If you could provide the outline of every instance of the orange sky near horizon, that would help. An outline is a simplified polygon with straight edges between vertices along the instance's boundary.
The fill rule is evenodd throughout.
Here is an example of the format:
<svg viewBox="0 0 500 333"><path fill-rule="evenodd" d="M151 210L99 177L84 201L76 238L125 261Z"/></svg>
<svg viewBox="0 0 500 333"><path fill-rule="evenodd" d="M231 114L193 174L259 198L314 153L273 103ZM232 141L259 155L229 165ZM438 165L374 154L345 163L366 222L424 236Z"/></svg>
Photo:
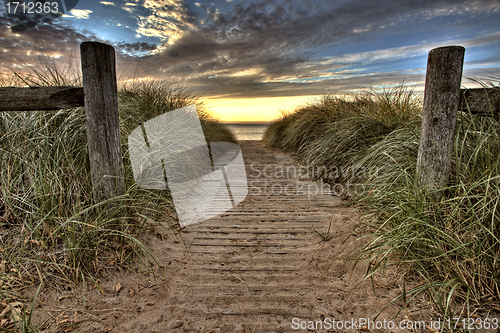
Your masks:
<svg viewBox="0 0 500 333"><path fill-rule="evenodd" d="M202 99L210 111L222 121L231 123L240 122L271 122L281 116L280 110L284 110L288 112L292 111L299 107L318 101L322 97L319 95L308 95L306 96L276 97L233 99L212 98Z"/></svg>

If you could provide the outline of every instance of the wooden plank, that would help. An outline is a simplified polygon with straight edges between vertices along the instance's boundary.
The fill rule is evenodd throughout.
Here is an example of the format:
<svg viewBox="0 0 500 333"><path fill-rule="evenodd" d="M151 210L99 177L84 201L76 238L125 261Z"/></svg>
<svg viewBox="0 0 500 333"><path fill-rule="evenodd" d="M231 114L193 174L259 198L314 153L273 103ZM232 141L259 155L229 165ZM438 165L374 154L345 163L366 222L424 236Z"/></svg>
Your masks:
<svg viewBox="0 0 500 333"><path fill-rule="evenodd" d="M191 246L201 246L224 247L286 247L297 247L302 245L304 244L285 244L277 242L271 243L250 243L236 242L232 243L228 242L223 243L221 242L216 242L212 243L206 242L198 242L189 244Z"/></svg>
<svg viewBox="0 0 500 333"><path fill-rule="evenodd" d="M301 269L296 267L280 268L276 268L272 267L262 268L251 267L247 268L221 268L205 267L205 266L201 268L203 269L212 271L231 272L282 272L297 271Z"/></svg>
<svg viewBox="0 0 500 333"><path fill-rule="evenodd" d="M284 240L288 241L293 240L309 240L309 238L305 237L292 236L288 235L281 235L281 233L260 233L260 235L267 235L267 237L258 236L254 233L250 235L242 234L244 235L237 235L220 233L214 236L210 235L205 235L196 237L196 239L201 240L242 240L246 241L269 240Z"/></svg>
<svg viewBox="0 0 500 333"><path fill-rule="evenodd" d="M491 88L483 88L465 89L461 89L459 108L460 111L468 112L469 111L472 113L477 115L500 116L500 87L495 87Z"/></svg>
<svg viewBox="0 0 500 333"><path fill-rule="evenodd" d="M80 47L81 51L82 74L85 98L85 107L87 127L87 135L94 200L100 202L124 194L125 188L119 124L118 101L115 62L115 52L112 46L96 42L83 42Z"/></svg>
<svg viewBox="0 0 500 333"><path fill-rule="evenodd" d="M219 234L217 233L223 234L248 233L256 235L267 234L309 234L310 230L309 229L297 230L219 230L215 230L199 229L195 231L201 234L202 233L214 233Z"/></svg>
<svg viewBox="0 0 500 333"><path fill-rule="evenodd" d="M286 318L299 317L303 317L307 318L309 314L306 310L293 308L289 309L283 308L261 308L254 309L256 308L248 308L242 309L240 308L233 310L225 308L196 309L189 309L192 314L197 315L245 315L258 314L256 315L265 314L273 314L286 317Z"/></svg>
<svg viewBox="0 0 500 333"><path fill-rule="evenodd" d="M218 225L211 224L209 225L205 225L202 227L211 228L223 228L229 232L233 232L234 229L253 230L269 230L273 231L284 230L289 230L295 232L302 230L308 230L318 225L326 225L326 223L321 223L324 221L303 221L311 223L311 225L300 223L288 223L285 221L281 222L277 222L273 224L269 225L263 224L267 222L263 222L262 224L240 225L224 225L223 223ZM191 231L198 231L198 229L191 229ZM313 223L316 225L312 225Z"/></svg>
<svg viewBox="0 0 500 333"><path fill-rule="evenodd" d="M238 216L241 222L262 222L266 221L275 222L301 222L318 221L322 221L329 216L316 215L294 216L267 216L261 215L263 216ZM224 219L214 218L214 221L225 221L222 223L228 223ZM226 219L229 220L229 218Z"/></svg>
<svg viewBox="0 0 500 333"><path fill-rule="evenodd" d="M253 292L258 291L272 291L276 293L282 292L286 292L298 290L305 290L315 288L321 288L325 286L321 283L319 283L315 280L312 280L304 282L297 282L296 284L290 285L280 283L264 284L254 284L250 283L246 285L236 285L231 282L218 279L217 283L203 283L203 285L192 285L180 283L175 285L178 287L189 288L196 291L198 293L202 293L208 290L216 290L225 291L226 293L237 292L243 289L245 290L249 290Z"/></svg>
<svg viewBox="0 0 500 333"><path fill-rule="evenodd" d="M230 304L241 303L248 301L257 301L263 305L262 303L268 302L270 306L277 303L294 303L298 293L305 291L297 288L287 291L287 294L283 295L276 295L274 290L270 289L271 295L250 295L248 290L244 287L232 293L222 293L218 290L214 292L217 296L208 293L192 296L191 300L198 302L202 302L206 301L210 296L213 301L221 302L219 304L224 304L223 301L226 304ZM251 299L244 299L249 298Z"/></svg>
<svg viewBox="0 0 500 333"><path fill-rule="evenodd" d="M71 108L84 106L84 92L83 87L78 87L63 86L59 87L6 87L0 88L0 111L23 111L46 110L54 110Z"/></svg>

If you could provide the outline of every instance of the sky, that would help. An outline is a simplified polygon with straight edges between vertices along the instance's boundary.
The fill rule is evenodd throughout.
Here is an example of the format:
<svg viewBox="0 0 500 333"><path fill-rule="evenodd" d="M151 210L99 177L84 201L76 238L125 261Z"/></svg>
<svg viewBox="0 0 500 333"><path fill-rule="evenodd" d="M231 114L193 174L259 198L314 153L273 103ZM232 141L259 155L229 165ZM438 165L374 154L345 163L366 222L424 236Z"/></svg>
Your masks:
<svg viewBox="0 0 500 333"><path fill-rule="evenodd" d="M428 52L433 48L458 44L466 48L462 86L475 86L471 78L500 80L500 0L465 1L461 0L239 0L81 0L61 17L27 30L13 33L4 6L0 5L0 74L10 73L12 69L22 71L48 60L62 66L79 62L79 43L89 40L103 42L114 46L116 51L118 79L123 83L129 81L165 80L184 87L198 95L221 120L229 122L255 121L270 121L278 117L283 110L288 111L319 99L323 94L354 94L361 90L390 88L405 83L423 89Z"/></svg>

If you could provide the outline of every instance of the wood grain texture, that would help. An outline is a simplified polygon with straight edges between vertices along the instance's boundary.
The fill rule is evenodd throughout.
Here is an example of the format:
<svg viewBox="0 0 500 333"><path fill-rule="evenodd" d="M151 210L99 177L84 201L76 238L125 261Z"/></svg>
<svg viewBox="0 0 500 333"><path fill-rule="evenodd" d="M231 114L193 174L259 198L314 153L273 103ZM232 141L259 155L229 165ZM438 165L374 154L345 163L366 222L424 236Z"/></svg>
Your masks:
<svg viewBox="0 0 500 333"><path fill-rule="evenodd" d="M493 116L497 117L500 116L500 87L494 87L492 88L485 88L463 89L461 90L459 106L459 110L467 112L468 111L476 115Z"/></svg>
<svg viewBox="0 0 500 333"><path fill-rule="evenodd" d="M71 108L84 106L84 91L82 87L77 87L62 86L58 87L6 87L0 88L0 111L21 111L44 110L54 110Z"/></svg>
<svg viewBox="0 0 500 333"><path fill-rule="evenodd" d="M124 194L125 189L124 182L124 174L120 138L118 104L115 62L115 53L113 47L102 43L94 42L83 42L81 46L81 54L87 128L87 134L90 164L95 201L99 202Z"/></svg>
<svg viewBox="0 0 500 333"><path fill-rule="evenodd" d="M450 173L452 153L460 95L460 87L462 75L465 48L460 46L450 46L433 49L429 52L428 59L425 85L421 132L417 163L418 176L422 186L430 188L438 188L447 184Z"/></svg>

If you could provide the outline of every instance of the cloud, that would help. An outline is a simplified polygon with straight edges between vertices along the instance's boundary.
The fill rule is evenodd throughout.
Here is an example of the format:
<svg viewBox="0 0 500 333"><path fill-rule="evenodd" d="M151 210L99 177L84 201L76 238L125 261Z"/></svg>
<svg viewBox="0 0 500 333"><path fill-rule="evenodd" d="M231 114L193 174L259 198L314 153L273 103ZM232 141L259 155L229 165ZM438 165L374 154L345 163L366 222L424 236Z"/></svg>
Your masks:
<svg viewBox="0 0 500 333"><path fill-rule="evenodd" d="M126 43L122 42L114 45L116 49L124 53L133 54L139 54L153 51L153 50L157 49L158 46L154 44L144 43L146 42Z"/></svg>
<svg viewBox="0 0 500 333"><path fill-rule="evenodd" d="M325 57L315 62L321 67L326 68L333 65L350 64L361 64L392 61L400 59L406 59L425 55L432 49L445 46L454 45L460 45L469 48L479 46L487 45L500 42L500 32L486 33L488 34L478 35L470 38L456 39L448 39L436 42L428 43L424 43L406 46L355 53L339 55L332 57ZM498 59L498 57L493 58Z"/></svg>
<svg viewBox="0 0 500 333"><path fill-rule="evenodd" d="M183 30L189 27L193 26L194 16L187 8L182 0L144 0L140 5L149 11L149 15L141 16L139 18L138 27L136 31L138 34L149 37L157 37L168 43L179 38Z"/></svg>
<svg viewBox="0 0 500 333"><path fill-rule="evenodd" d="M72 71L78 72L79 68L79 46L80 42L90 40L103 42L97 36L89 34L85 35L76 31L70 27L60 23L44 24L37 27L37 29L30 29L14 34L10 30L7 19L0 17L0 37L1 41L0 52L0 74L10 73L9 68L16 68L19 70L27 69L31 66L36 66L40 71L43 63L51 62L63 71L68 70L68 65Z"/></svg>
<svg viewBox="0 0 500 333"><path fill-rule="evenodd" d="M114 6L116 5L112 2L106 1L102 1L98 2L104 5L107 5Z"/></svg>
<svg viewBox="0 0 500 333"><path fill-rule="evenodd" d="M71 9L69 13L64 14L63 16L68 17L73 17L79 19L88 19L91 17L89 16L92 12L91 10L77 9Z"/></svg>
<svg viewBox="0 0 500 333"><path fill-rule="evenodd" d="M204 96L217 96L217 98L249 98L294 96L313 95L319 95L327 93L345 93L351 91L357 91L372 87L375 88L383 86L398 85L404 82L423 83L425 78L425 74L413 70L409 71L401 71L374 73L368 73L340 79L338 78L321 80L314 82L299 83L295 82L261 82L257 80L251 81L234 78L207 78L193 79L188 81L189 86L203 88Z"/></svg>

